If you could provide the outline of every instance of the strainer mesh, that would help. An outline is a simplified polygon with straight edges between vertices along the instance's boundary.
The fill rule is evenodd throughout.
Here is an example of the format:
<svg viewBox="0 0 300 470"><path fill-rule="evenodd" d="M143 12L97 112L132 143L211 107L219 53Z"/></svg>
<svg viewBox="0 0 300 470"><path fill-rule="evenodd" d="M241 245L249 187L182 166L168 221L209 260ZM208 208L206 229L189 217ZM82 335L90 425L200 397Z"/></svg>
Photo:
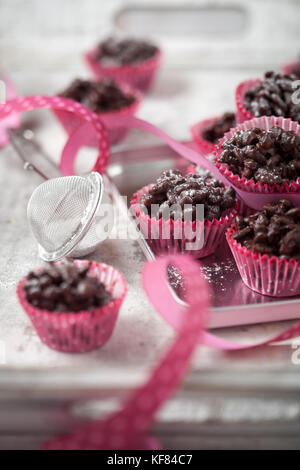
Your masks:
<svg viewBox="0 0 300 470"><path fill-rule="evenodd" d="M48 180L35 189L29 201L27 213L30 226L40 246L48 253L55 253L62 249L75 239L80 231L87 225L87 219L92 210L93 206L98 195L99 190L90 179L78 176L71 176ZM92 224L87 233L68 255L77 256L82 256L94 250L98 243L95 231Z"/></svg>

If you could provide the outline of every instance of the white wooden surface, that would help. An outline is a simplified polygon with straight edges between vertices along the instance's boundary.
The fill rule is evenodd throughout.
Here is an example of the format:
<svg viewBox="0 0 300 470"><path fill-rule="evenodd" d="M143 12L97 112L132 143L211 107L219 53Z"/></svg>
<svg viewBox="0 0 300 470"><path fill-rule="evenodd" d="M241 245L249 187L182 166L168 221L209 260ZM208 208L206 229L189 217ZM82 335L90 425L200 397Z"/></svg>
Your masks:
<svg viewBox="0 0 300 470"><path fill-rule="evenodd" d="M149 368L157 359L166 341L172 337L172 331L155 313L145 297L139 284L139 271L143 255L135 247L108 240L93 258L111 263L123 271L129 285L129 292L112 339L103 349L87 354L74 356L57 353L42 345L18 304L15 295L15 284L30 268L39 264L35 243L26 224L26 204L31 191L40 182L37 176L24 174L12 150L8 147L0 152L0 297L0 339L6 343L6 362L0 366L0 430L5 437L0 438L0 448L36 447L43 435L71 426L74 418L66 417L60 410L77 397L82 399L102 397L107 391L114 396L142 381ZM252 447L299 447L300 404L297 396L300 387L299 367L291 363L291 346L274 346L250 352L228 354L200 347L195 355L193 371L187 379L181 400L170 404L168 418L158 431L165 445L173 448ZM216 114L234 106L233 92L237 83L247 77L257 75L296 55L299 44L299 2L261 1L255 0L250 2L231 1L247 11L247 27L241 34L223 37L213 35L194 37L162 34L156 36L166 52L166 61L155 88L145 101L139 115L151 121L179 139L189 138L189 125L202 117ZM87 76L88 72L80 54L117 26L112 26L112 16L126 3L115 0L103 1L90 0L40 1L2 0L0 7L0 62L14 80L21 94L40 93L51 94L62 88L76 75ZM36 132L49 154L56 157L65 136L53 119L42 112L39 123L34 122ZM258 341L281 331L288 322L219 331L224 337L243 342ZM122 146L127 147L152 142L152 138L133 132ZM104 410L96 408L90 411L83 407L78 416L92 416ZM264 396L274 396L268 415L261 414L267 403ZM258 440L258 430L261 426L260 418L266 425ZM214 408L228 411L224 414L211 412ZM279 436L269 431L276 424ZM232 435L225 439L229 422ZM219 420L221 428L208 424ZM109 407L103 400L100 404L107 411ZM186 421L186 426L173 424ZM290 408L285 407L288 396ZM284 438L287 428L290 436ZM226 4L220 0L214 4ZM170 429L175 429L171 437Z"/></svg>

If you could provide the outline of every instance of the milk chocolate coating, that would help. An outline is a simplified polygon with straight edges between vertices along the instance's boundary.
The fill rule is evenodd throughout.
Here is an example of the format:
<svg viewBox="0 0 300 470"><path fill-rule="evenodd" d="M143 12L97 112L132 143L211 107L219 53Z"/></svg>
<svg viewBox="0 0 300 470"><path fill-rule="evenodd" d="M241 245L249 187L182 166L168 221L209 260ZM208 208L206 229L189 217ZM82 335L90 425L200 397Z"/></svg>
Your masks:
<svg viewBox="0 0 300 470"><path fill-rule="evenodd" d="M112 38L108 38L108 39L100 43L94 57L95 61L101 61L102 64L107 66L114 65L134 65L145 61L153 57L157 53L158 49L155 45L143 40L133 39L127 39L119 40Z"/></svg>
<svg viewBox="0 0 300 470"><path fill-rule="evenodd" d="M162 217L166 220L170 217L175 220L189 217L189 220L196 220L196 204L204 204L204 217L209 220L218 219L222 216L224 211L231 208L235 205L235 191L230 187L225 187L222 183L210 176L204 176L191 173L187 175L183 175L179 170L169 170L162 173L154 185L142 199L141 202L145 207L149 216L154 215L158 218ZM153 214L151 211L151 205L159 205L158 210ZM190 205L192 208L184 208L185 205Z"/></svg>
<svg viewBox="0 0 300 470"><path fill-rule="evenodd" d="M265 116L282 116L300 122L300 104L293 103L292 96L295 90L293 87L293 82L298 79L296 75L285 75L271 71L266 72L263 80L249 89L246 93L244 99L244 106L254 117Z"/></svg>
<svg viewBox="0 0 300 470"><path fill-rule="evenodd" d="M202 137L206 140L212 143L217 143L219 139L223 137L225 133L235 126L236 120L235 114L230 112L226 112L219 118L214 122L203 129L202 133Z"/></svg>
<svg viewBox="0 0 300 470"><path fill-rule="evenodd" d="M281 184L285 182L295 181L300 175L300 137L294 131L285 131L281 128L276 126L267 131L258 128L242 131L238 131L222 145L223 151L218 162L226 163L232 172L242 177L266 184Z"/></svg>
<svg viewBox="0 0 300 470"><path fill-rule="evenodd" d="M90 265L83 267L79 267L71 262L64 262L60 264L52 264L46 265L41 271L37 272L33 271L28 274L24 287L27 301L35 307L49 311L62 312L77 312L83 310L92 310L103 306L110 302L112 298L111 294L107 291L105 285L99 281L96 277L92 277L90 273Z"/></svg>
<svg viewBox="0 0 300 470"><path fill-rule="evenodd" d="M296 207L288 200L282 199L278 203L274 203L265 205L262 211L259 211L249 217L237 216L236 221L238 231L232 238L237 241L252 251L271 256L273 255L282 258L288 259L293 258L300 261L300 208Z"/></svg>
<svg viewBox="0 0 300 470"><path fill-rule="evenodd" d="M111 79L103 79L98 82L94 82L87 80L75 79L67 89L60 93L60 96L72 99L79 102L97 113L106 112L117 110L127 107L135 101L135 97L133 95L124 93L116 83Z"/></svg>

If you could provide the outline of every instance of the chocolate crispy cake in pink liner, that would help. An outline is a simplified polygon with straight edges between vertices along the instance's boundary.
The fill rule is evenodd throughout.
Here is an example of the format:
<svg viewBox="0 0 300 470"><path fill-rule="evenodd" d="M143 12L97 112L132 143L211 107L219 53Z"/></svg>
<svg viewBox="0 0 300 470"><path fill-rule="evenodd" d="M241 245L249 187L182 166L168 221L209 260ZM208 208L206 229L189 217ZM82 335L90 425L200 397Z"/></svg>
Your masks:
<svg viewBox="0 0 300 470"><path fill-rule="evenodd" d="M265 193L287 193L300 191L300 127L298 122L294 122L289 119L270 117L261 117L244 122L228 133L219 142L215 155L216 166L224 175L235 186L248 192Z"/></svg>
<svg viewBox="0 0 300 470"><path fill-rule="evenodd" d="M153 84L156 75L162 60L162 52L157 46L147 41L138 39L119 39L109 38L99 43L97 47L88 52L85 56L87 63L93 72L95 78L100 79L104 77L108 77L122 83L126 83L132 87L138 89L144 93L148 91Z"/></svg>
<svg viewBox="0 0 300 470"><path fill-rule="evenodd" d="M265 205L263 210L247 217L237 216L235 225L228 229L226 237L234 257L241 276L245 284L253 290L264 295L280 297L300 295L300 208L295 206L288 200L283 199L276 203Z"/></svg>
<svg viewBox="0 0 300 470"><path fill-rule="evenodd" d="M223 239L225 230L232 222L237 212L236 197L233 189L229 187L225 188L223 184L210 176L203 176L192 173L184 175L179 170L170 170L162 173L156 182L144 187L132 196L131 208L145 237L155 253L166 252L174 253L179 252L188 253L197 258L201 258L209 255L214 252ZM204 209L204 218L200 219L197 210L201 205Z"/></svg>
<svg viewBox="0 0 300 470"><path fill-rule="evenodd" d="M58 95L63 97L72 99L84 105L101 116L106 117L115 116L119 114L132 116L137 112L142 100L141 94L137 91L132 89L126 84L119 84L110 78L106 78L99 81L95 81L76 79L63 91ZM53 111L69 135L79 126L82 121L67 111L55 110ZM114 144L118 143L127 135L128 129L121 127L117 127L109 131L110 142ZM96 145L96 140L92 132L88 141L89 145Z"/></svg>
<svg viewBox="0 0 300 470"><path fill-rule="evenodd" d="M91 262L83 260L75 262L60 262L49 264L31 272L18 283L17 292L20 303L29 317L41 340L52 349L65 352L86 352L100 347L106 343L111 335L127 290L125 281L122 274L112 267L102 263Z"/></svg>
<svg viewBox="0 0 300 470"><path fill-rule="evenodd" d="M226 132L230 131L230 129L235 127L236 123L236 118L234 113L230 112L226 112L219 116L210 118L202 120L198 122L191 127L191 132L193 139L200 151L206 154L212 154L215 150L219 139L223 137Z"/></svg>
<svg viewBox="0 0 300 470"><path fill-rule="evenodd" d="M254 117L271 116L289 118L300 123L300 102L293 101L293 95L295 91L295 82L298 76L291 74L282 74L271 71L265 73L263 79L250 79L243 82L238 85L235 95L237 112L237 123L241 123Z"/></svg>

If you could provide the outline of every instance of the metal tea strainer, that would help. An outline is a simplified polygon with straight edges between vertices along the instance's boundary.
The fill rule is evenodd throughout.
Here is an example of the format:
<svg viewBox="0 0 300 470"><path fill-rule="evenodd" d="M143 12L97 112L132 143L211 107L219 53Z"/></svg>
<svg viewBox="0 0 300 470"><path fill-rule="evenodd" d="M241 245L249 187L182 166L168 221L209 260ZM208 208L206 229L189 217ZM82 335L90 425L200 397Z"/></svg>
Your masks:
<svg viewBox="0 0 300 470"><path fill-rule="evenodd" d="M51 168L48 161L47 172L38 167L32 156L34 152L27 152L23 132L18 134L14 131L9 130L10 140L19 157L23 160L25 169L33 170L46 180L35 189L28 203L27 212L29 224L38 243L40 257L46 261L55 261L67 256L74 257L81 257L93 252L106 237L101 221L103 217L103 208L109 213L111 227L113 223L113 212L110 198L105 188L102 176L98 172L93 172L86 177L80 176L62 176L49 179L47 175L58 173L57 168ZM30 144L36 146L35 141L30 138ZM41 157L40 148L36 153ZM46 158L41 159L44 163Z"/></svg>
<svg viewBox="0 0 300 470"><path fill-rule="evenodd" d="M103 180L99 173L93 172L88 177L74 176L55 178L44 182L35 189L28 203L27 214L30 226L39 245L39 254L45 261L55 261L66 256L79 257L86 255L94 251L101 241L97 235L96 218L97 211L100 206L103 195Z"/></svg>

